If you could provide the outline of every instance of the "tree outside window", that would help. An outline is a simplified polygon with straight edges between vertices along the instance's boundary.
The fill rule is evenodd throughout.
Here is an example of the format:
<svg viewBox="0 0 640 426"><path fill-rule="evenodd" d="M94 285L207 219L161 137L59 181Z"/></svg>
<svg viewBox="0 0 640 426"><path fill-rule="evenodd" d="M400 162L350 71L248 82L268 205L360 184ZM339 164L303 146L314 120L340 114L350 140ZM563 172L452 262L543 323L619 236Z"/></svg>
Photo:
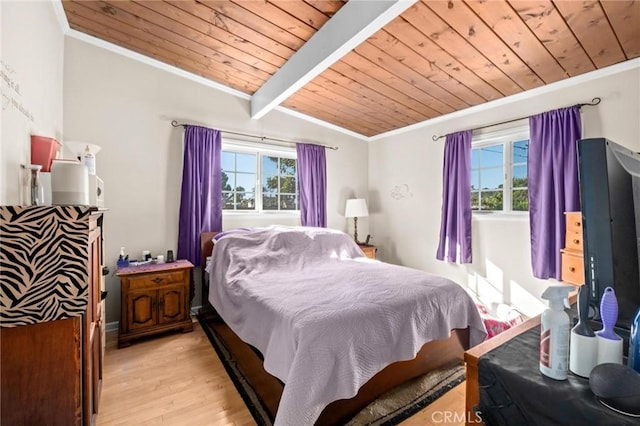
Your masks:
<svg viewBox="0 0 640 426"><path fill-rule="evenodd" d="M296 159L288 158L282 158L271 156L262 156L262 194L263 210L298 210L297 180L296 167L297 166Z"/></svg>

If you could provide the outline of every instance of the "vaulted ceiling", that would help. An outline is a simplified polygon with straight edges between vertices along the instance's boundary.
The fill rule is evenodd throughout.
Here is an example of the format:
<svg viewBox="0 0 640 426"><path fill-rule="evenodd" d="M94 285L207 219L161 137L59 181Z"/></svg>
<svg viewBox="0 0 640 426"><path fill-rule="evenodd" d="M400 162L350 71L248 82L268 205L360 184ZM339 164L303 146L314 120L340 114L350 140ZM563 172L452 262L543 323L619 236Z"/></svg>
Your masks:
<svg viewBox="0 0 640 426"><path fill-rule="evenodd" d="M293 93L281 92L283 106L366 136L372 136L639 57L640 53L640 2L616 0L453 0L385 1L403 4L393 16L378 19L365 28L372 35L333 58L328 51L322 67L307 74ZM378 0L351 0L353 6L337 0L159 0L127 1L63 0L63 6L71 28L91 35L252 95L266 85L282 85L283 67L308 42L307 50L321 50L324 45L330 46L337 30L320 30L332 19L352 19ZM316 34L316 44L309 40Z"/></svg>

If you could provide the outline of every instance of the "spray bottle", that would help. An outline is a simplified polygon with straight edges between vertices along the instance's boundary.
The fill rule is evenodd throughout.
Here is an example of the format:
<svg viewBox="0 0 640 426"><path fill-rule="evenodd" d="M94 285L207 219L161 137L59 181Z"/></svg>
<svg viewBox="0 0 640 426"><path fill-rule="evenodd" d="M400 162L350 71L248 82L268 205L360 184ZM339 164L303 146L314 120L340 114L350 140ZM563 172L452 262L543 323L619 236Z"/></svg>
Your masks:
<svg viewBox="0 0 640 426"><path fill-rule="evenodd" d="M549 301L549 308L544 311L541 317L540 358L539 367L541 373L555 380L566 380L568 373L569 339L570 323L569 317L564 311L564 302L573 288L569 286L558 285L548 287L544 292L541 297Z"/></svg>

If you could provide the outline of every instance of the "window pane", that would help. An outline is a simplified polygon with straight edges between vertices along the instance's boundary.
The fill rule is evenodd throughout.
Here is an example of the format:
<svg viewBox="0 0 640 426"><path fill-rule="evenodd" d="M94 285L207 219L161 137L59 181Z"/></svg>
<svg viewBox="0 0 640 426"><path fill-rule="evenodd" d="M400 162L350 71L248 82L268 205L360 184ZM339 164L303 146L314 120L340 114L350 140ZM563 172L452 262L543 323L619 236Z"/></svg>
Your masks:
<svg viewBox="0 0 640 426"><path fill-rule="evenodd" d="M503 170L501 166L500 168L485 169L481 169L480 174L480 189L498 189L504 186Z"/></svg>
<svg viewBox="0 0 640 426"><path fill-rule="evenodd" d="M277 192L278 186L278 176L263 176L262 183L262 188L263 192L267 193L274 194Z"/></svg>
<svg viewBox="0 0 640 426"><path fill-rule="evenodd" d="M280 177L280 186L279 191L282 193L286 193L295 194L296 192L296 181L295 177L291 176Z"/></svg>
<svg viewBox="0 0 640 426"><path fill-rule="evenodd" d="M263 175L273 176L278 174L278 157L262 156L262 171Z"/></svg>
<svg viewBox="0 0 640 426"><path fill-rule="evenodd" d="M236 196L237 203L236 210L251 210L255 208L255 198L253 193L246 192L248 193L237 193Z"/></svg>
<svg viewBox="0 0 640 426"><path fill-rule="evenodd" d="M512 150L512 158L513 156L512 163L526 163L528 155L528 146L529 140L524 140L522 141L518 141L513 143Z"/></svg>
<svg viewBox="0 0 640 426"><path fill-rule="evenodd" d="M503 191L481 191L481 210L485 211L490 210L503 210Z"/></svg>
<svg viewBox="0 0 640 426"><path fill-rule="evenodd" d="M512 205L513 203L512 209L515 211L528 211L528 190L514 190L512 197Z"/></svg>
<svg viewBox="0 0 640 426"><path fill-rule="evenodd" d="M478 171L472 171L471 174L471 188L476 190L479 189L480 185L480 172Z"/></svg>
<svg viewBox="0 0 640 426"><path fill-rule="evenodd" d="M472 210L478 210L479 208L479 196L478 192L472 192L471 195L471 206Z"/></svg>
<svg viewBox="0 0 640 426"><path fill-rule="evenodd" d="M280 160L280 168L281 174L286 175L295 175L296 173L296 159L282 158Z"/></svg>
<svg viewBox="0 0 640 426"><path fill-rule="evenodd" d="M472 169L475 169L479 167L479 158L480 152L479 154L479 149L472 149L471 156L471 165Z"/></svg>
<svg viewBox="0 0 640 426"><path fill-rule="evenodd" d="M263 194L263 210L278 210L278 196L276 195L271 195Z"/></svg>
<svg viewBox="0 0 640 426"><path fill-rule="evenodd" d="M515 188L521 187L526 189L527 185L527 165L521 165L513 167L512 187Z"/></svg>
<svg viewBox="0 0 640 426"><path fill-rule="evenodd" d="M222 153L221 164L222 170L229 171L234 171L235 169L235 155L233 152L229 152L223 151Z"/></svg>
<svg viewBox="0 0 640 426"><path fill-rule="evenodd" d="M280 209L283 210L296 210L297 208L296 196L294 195L282 195L280 198Z"/></svg>
<svg viewBox="0 0 640 426"><path fill-rule="evenodd" d="M481 148L481 167L486 167L501 166L503 163L503 145L495 145L492 146Z"/></svg>
<svg viewBox="0 0 640 426"><path fill-rule="evenodd" d="M227 173L223 172L222 175L222 190L231 191L235 188L235 173Z"/></svg>
<svg viewBox="0 0 640 426"><path fill-rule="evenodd" d="M232 193L224 192L222 193L223 201L223 209L228 209L233 210L234 208L234 194Z"/></svg>
<svg viewBox="0 0 640 426"><path fill-rule="evenodd" d="M256 173L256 154L244 154L236 153L236 171Z"/></svg>
<svg viewBox="0 0 640 426"><path fill-rule="evenodd" d="M229 174L224 172L222 172L221 179L221 184L222 190L226 190L228 191L232 190L232 188L229 182Z"/></svg>
<svg viewBox="0 0 640 426"><path fill-rule="evenodd" d="M255 192L255 174L241 173L236 173L236 190L240 192Z"/></svg>

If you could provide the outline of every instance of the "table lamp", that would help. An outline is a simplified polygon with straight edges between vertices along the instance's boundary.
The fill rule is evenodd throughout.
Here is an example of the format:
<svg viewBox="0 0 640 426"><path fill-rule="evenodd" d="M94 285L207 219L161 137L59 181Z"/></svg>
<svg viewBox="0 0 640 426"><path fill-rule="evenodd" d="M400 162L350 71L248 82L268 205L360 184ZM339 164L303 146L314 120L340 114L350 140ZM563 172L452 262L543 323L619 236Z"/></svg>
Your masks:
<svg viewBox="0 0 640 426"><path fill-rule="evenodd" d="M366 201L365 199L350 199L346 201L345 217L349 218L352 217L354 218L354 239L357 244L358 242L357 225L357 221L358 217L368 217L368 211Z"/></svg>

